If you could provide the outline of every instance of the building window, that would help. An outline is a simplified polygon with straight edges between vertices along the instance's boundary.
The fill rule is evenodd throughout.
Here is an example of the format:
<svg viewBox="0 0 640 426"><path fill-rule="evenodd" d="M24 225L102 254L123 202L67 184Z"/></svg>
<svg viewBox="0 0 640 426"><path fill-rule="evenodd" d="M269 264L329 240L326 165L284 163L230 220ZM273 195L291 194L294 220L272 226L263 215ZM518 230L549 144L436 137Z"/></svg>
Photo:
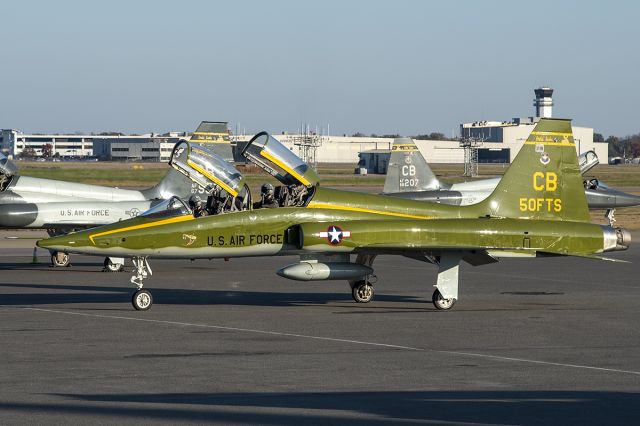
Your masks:
<svg viewBox="0 0 640 426"><path fill-rule="evenodd" d="M53 138L49 137L29 137L25 139L28 142L40 142L51 143L53 142Z"/></svg>
<svg viewBox="0 0 640 426"><path fill-rule="evenodd" d="M112 152L128 152L129 150L129 148L120 148L114 147L113 149L112 147Z"/></svg>
<svg viewBox="0 0 640 426"><path fill-rule="evenodd" d="M159 150L159 148L147 148L143 147L142 150L142 152L158 152Z"/></svg>

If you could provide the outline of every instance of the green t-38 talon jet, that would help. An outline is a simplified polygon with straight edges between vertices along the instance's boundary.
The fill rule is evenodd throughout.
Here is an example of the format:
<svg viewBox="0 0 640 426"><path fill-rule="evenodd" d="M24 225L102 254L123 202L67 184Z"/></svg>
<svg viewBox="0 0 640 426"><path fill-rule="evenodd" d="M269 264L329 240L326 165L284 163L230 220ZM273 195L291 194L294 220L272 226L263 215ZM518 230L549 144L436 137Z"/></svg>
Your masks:
<svg viewBox="0 0 640 426"><path fill-rule="evenodd" d="M143 280L151 273L147 258L225 258L257 256L300 255L300 262L279 269L278 275L295 280L345 280L349 282L354 300L368 303L373 297L374 258L383 254L400 255L437 265L439 269L432 300L437 309L450 309L458 298L458 273L461 260L477 266L492 263L503 257L573 256L600 259L597 254L629 248L630 235L626 230L589 223L589 213L569 119L541 119L508 170L491 195L479 203L467 206L455 206L319 187L319 178L311 168L267 133L260 133L251 140L243 152L246 157L280 180L283 185L264 193L262 202L251 203L251 196L240 173L227 163L222 162L198 147L185 142L175 146L172 165L202 184L210 195L206 213L194 215L179 199L169 200L162 210L157 208L133 219L63 236L40 240L38 246L69 252L95 255L131 257L136 267L131 281L139 288L133 296L133 306L140 311L152 305L151 293L143 288Z"/></svg>

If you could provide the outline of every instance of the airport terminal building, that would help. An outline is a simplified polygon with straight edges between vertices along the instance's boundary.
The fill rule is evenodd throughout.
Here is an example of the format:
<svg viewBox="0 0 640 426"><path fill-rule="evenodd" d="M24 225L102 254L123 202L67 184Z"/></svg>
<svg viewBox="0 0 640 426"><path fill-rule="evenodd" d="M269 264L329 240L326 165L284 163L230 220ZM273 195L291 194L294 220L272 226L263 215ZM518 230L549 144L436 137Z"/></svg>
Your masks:
<svg viewBox="0 0 640 426"><path fill-rule="evenodd" d="M187 132L172 132L160 135L153 134L139 135L100 135L66 134L35 134L23 133L14 129L1 129L0 134L0 148L5 155L13 157L20 156L25 149L30 149L36 157L41 157L49 145L51 156L67 158L75 158L96 157L103 160L126 161L168 161L174 145L180 139L189 137Z"/></svg>

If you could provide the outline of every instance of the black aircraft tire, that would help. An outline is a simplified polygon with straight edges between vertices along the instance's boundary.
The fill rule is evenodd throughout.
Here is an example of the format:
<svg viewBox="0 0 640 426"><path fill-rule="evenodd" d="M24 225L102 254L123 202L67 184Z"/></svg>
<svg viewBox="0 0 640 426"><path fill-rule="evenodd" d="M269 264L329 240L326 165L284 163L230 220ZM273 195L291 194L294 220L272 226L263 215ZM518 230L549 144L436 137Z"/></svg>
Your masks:
<svg viewBox="0 0 640 426"><path fill-rule="evenodd" d="M58 251L51 253L51 258L52 266L55 267L69 267L70 265L70 256L68 253L62 252L56 252Z"/></svg>
<svg viewBox="0 0 640 426"><path fill-rule="evenodd" d="M444 298L438 289L433 292L432 301L436 309L441 310L449 310L454 306L456 302L456 298L446 299Z"/></svg>
<svg viewBox="0 0 640 426"><path fill-rule="evenodd" d="M124 265L119 263L113 263L109 257L106 257L104 261L104 271L109 272L119 272L124 270Z"/></svg>
<svg viewBox="0 0 640 426"><path fill-rule="evenodd" d="M355 302L360 303L369 303L374 297L374 287L365 281L357 281L352 288L352 297Z"/></svg>
<svg viewBox="0 0 640 426"><path fill-rule="evenodd" d="M139 311L145 311L151 308L153 302L153 298L151 294L148 290L139 290L135 292L132 298L132 304L135 309Z"/></svg>

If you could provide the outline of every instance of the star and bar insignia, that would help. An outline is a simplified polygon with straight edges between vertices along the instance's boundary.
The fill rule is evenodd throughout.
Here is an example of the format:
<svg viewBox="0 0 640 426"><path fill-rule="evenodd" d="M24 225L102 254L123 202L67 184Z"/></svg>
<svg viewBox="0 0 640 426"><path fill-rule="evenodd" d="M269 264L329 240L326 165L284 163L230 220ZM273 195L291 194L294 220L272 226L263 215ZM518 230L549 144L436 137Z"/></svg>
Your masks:
<svg viewBox="0 0 640 426"><path fill-rule="evenodd" d="M337 245L341 243L343 239L351 236L351 231L343 231L339 226L332 225L325 231L319 233L320 238L327 238L328 242L333 245Z"/></svg>

